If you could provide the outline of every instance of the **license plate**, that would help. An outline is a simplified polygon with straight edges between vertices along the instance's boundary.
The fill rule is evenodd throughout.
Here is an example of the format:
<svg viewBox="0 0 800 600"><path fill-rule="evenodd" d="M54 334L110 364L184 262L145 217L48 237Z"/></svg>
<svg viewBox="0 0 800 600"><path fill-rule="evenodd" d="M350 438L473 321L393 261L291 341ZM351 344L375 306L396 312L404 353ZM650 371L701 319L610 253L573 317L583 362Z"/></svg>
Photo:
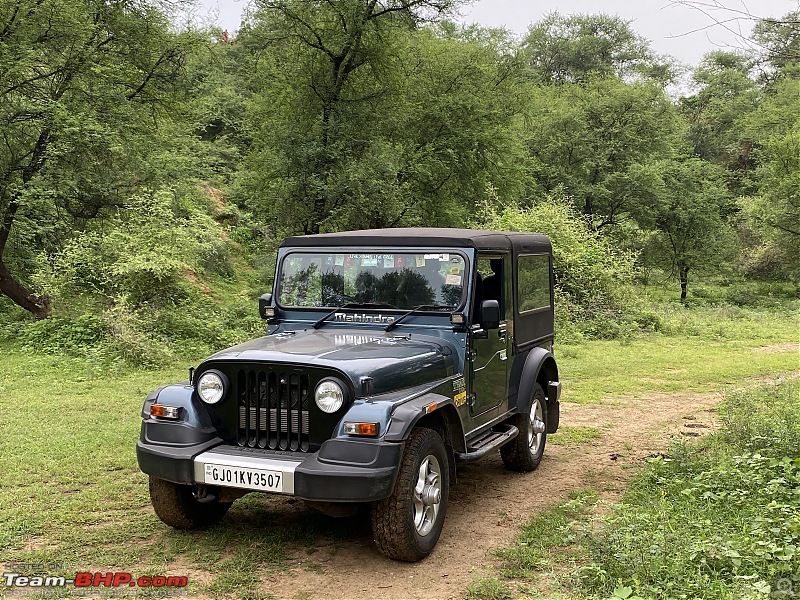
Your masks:
<svg viewBox="0 0 800 600"><path fill-rule="evenodd" d="M204 471L204 483L223 486L282 493L284 489L284 478L283 473L276 471L257 469L245 467L235 467L212 464L205 464Z"/></svg>

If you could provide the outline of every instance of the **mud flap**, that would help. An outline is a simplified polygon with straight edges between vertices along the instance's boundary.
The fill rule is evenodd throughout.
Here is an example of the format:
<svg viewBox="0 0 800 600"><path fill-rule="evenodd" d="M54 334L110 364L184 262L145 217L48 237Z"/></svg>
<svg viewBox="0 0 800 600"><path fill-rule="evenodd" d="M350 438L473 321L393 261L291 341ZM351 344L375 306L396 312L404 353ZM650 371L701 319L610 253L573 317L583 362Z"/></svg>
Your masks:
<svg viewBox="0 0 800 600"><path fill-rule="evenodd" d="M551 382L548 383L547 398L547 423L546 432L549 434L556 433L559 425L560 417L560 406L559 401L561 389L561 385L560 382Z"/></svg>

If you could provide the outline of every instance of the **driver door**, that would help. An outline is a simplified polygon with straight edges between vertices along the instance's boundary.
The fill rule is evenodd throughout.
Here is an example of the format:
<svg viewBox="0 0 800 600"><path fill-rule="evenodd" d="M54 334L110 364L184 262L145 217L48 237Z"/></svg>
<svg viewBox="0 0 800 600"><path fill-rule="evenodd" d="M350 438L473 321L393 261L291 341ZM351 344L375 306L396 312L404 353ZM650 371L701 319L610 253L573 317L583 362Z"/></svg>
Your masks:
<svg viewBox="0 0 800 600"><path fill-rule="evenodd" d="M507 307L508 303L508 278L510 274L510 258L508 254L478 254L477 265L480 282L476 290L476 300L473 304L474 309L473 323L478 323L480 315L480 303L485 300L498 300L500 307L501 320L499 328L488 330L482 329L471 333L470 348L471 352L470 387L474 400L471 406L471 414L477 426L495 416L490 412L506 401L508 389L508 362L509 353L507 327L508 323Z"/></svg>

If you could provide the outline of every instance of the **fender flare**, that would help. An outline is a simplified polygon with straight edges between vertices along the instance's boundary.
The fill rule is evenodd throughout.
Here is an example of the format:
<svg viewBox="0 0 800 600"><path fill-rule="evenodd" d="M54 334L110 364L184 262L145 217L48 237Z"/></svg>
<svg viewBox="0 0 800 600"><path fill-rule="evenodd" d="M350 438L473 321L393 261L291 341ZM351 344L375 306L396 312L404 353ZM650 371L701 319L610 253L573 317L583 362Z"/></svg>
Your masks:
<svg viewBox="0 0 800 600"><path fill-rule="evenodd" d="M516 361L512 368L513 381L517 382L516 409L518 413L525 414L529 411L534 384L539 383L547 399L548 409L548 433L554 433L558 426L560 387L558 372L555 358L551 351L540 347L535 347L529 351L523 361ZM518 369L518 374L514 373Z"/></svg>
<svg viewBox="0 0 800 600"><path fill-rule="evenodd" d="M465 444L462 424L452 398L431 392L398 405L391 414L391 420L384 439L388 441L401 442L407 439L411 431L423 418L430 417L440 419L444 426L447 439L442 440L446 443L450 443L456 451L465 451Z"/></svg>

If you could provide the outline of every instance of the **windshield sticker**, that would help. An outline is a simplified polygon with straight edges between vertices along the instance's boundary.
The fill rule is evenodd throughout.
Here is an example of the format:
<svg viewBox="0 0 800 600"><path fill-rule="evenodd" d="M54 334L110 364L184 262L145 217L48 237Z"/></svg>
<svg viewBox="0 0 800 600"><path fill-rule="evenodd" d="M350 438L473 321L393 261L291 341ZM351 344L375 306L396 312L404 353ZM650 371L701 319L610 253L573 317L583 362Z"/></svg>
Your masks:
<svg viewBox="0 0 800 600"><path fill-rule="evenodd" d="M394 268L398 269L402 269L404 266L404 257L400 255L396 255L394 261Z"/></svg>
<svg viewBox="0 0 800 600"><path fill-rule="evenodd" d="M425 265L425 261L427 257L422 255L416 255L416 267L424 267Z"/></svg>
<svg viewBox="0 0 800 600"><path fill-rule="evenodd" d="M336 266L343 266L344 264L345 258L344 260L344 255L338 254L335 257L335 261L334 261Z"/></svg>
<svg viewBox="0 0 800 600"><path fill-rule="evenodd" d="M374 256L365 256L361 258L361 266L368 267L378 267L378 257L373 255Z"/></svg>
<svg viewBox="0 0 800 600"><path fill-rule="evenodd" d="M458 275L460 272L460 268L458 267L451 267L450 272L450 274L454 275Z"/></svg>
<svg viewBox="0 0 800 600"><path fill-rule="evenodd" d="M457 274L448 274L445 280L445 285L452 285L457 286L461 285L462 277Z"/></svg>
<svg viewBox="0 0 800 600"><path fill-rule="evenodd" d="M393 268L394 266L394 255L384 255L383 258L383 267L386 268Z"/></svg>
<svg viewBox="0 0 800 600"><path fill-rule="evenodd" d="M425 254L424 259L438 260L441 262L446 262L450 260L450 254ZM422 265L417 265L420 266Z"/></svg>

